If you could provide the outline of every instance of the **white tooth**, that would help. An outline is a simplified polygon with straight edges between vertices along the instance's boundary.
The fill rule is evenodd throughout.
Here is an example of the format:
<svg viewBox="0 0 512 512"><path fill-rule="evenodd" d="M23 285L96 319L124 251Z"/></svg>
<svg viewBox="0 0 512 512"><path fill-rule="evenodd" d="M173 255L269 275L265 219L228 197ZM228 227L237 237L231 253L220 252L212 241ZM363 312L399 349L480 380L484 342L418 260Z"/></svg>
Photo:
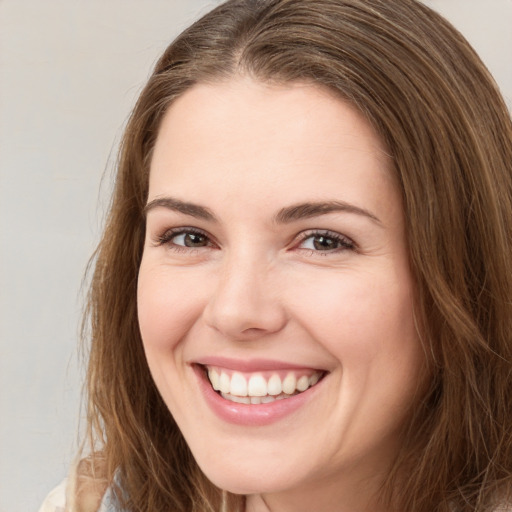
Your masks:
<svg viewBox="0 0 512 512"><path fill-rule="evenodd" d="M261 397L261 403L264 404L272 402L276 400L276 397L270 396L270 394L264 397Z"/></svg>
<svg viewBox="0 0 512 512"><path fill-rule="evenodd" d="M253 396L263 396L267 395L267 385L265 380L262 375L256 374L251 377L248 384L248 395Z"/></svg>
<svg viewBox="0 0 512 512"><path fill-rule="evenodd" d="M221 396L226 400L238 403L246 404L250 404L250 398L246 397L239 397L232 395L228 393L221 393Z"/></svg>
<svg viewBox="0 0 512 512"><path fill-rule="evenodd" d="M280 377L276 374L273 374L270 378L268 382L268 394L271 395L279 395L282 391L282 385Z"/></svg>
<svg viewBox="0 0 512 512"><path fill-rule="evenodd" d="M230 393L230 380L229 376L225 373L221 372L219 380L219 388L222 393Z"/></svg>
<svg viewBox="0 0 512 512"><path fill-rule="evenodd" d="M309 382L310 386L313 386L319 381L320 375L318 372L315 372L311 377L310 375Z"/></svg>
<svg viewBox="0 0 512 512"><path fill-rule="evenodd" d="M218 391L220 389L219 386L219 376L216 370L214 369L209 369L208 372L208 376L214 390Z"/></svg>
<svg viewBox="0 0 512 512"><path fill-rule="evenodd" d="M245 396L246 397L234 396L236 395L231 395L230 397L231 401L238 403L245 404L250 404L251 402L249 397Z"/></svg>
<svg viewBox="0 0 512 512"><path fill-rule="evenodd" d="M262 398L263 397L257 396L251 396L250 399L250 403L253 404L261 404Z"/></svg>
<svg viewBox="0 0 512 512"><path fill-rule="evenodd" d="M309 379L307 376L303 376L299 378L296 385L297 390L301 392L306 390L309 386Z"/></svg>
<svg viewBox="0 0 512 512"><path fill-rule="evenodd" d="M247 381L241 373L235 372L231 378L230 390L230 394L240 396L247 396Z"/></svg>
<svg viewBox="0 0 512 512"><path fill-rule="evenodd" d="M296 378L294 373L289 373L285 378L282 385L283 391L283 392L287 394L291 394L295 391L296 387Z"/></svg>

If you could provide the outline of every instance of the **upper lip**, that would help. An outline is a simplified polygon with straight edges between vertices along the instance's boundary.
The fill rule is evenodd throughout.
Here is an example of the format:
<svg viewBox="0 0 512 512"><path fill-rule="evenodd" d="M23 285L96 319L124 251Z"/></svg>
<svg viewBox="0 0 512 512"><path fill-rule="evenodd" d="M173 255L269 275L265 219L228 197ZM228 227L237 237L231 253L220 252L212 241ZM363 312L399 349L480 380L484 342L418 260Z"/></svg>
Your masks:
<svg viewBox="0 0 512 512"><path fill-rule="evenodd" d="M288 370L311 369L325 371L321 368L317 368L313 367L308 364L301 364L269 359L260 359L256 358L252 359L239 359L216 356L206 356L193 361L191 363L208 367L212 366L224 368L236 371L247 372L267 371L276 370Z"/></svg>

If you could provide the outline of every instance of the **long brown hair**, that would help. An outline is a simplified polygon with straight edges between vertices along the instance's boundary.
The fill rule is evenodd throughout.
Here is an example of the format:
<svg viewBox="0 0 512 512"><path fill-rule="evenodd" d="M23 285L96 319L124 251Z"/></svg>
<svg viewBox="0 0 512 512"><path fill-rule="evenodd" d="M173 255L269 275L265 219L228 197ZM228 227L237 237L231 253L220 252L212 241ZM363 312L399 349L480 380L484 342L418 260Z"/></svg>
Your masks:
<svg viewBox="0 0 512 512"><path fill-rule="evenodd" d="M355 106L377 130L389 150L403 198L404 213L411 265L418 292L416 309L418 325L430 365L431 385L404 427L401 451L382 490L382 499L394 510L432 512L492 510L498 498L508 498L512 479L512 131L510 116L491 76L464 38L440 16L414 0L230 0L203 17L174 41L159 60L131 115L122 143L113 198L103 237L96 253L90 293L87 330L91 341L88 374L88 427L93 461L83 460L82 472L111 483L115 474L127 509L134 512L242 510L244 498L222 494L200 472L181 434L152 381L144 354L137 321L136 287L145 229L143 210L147 196L149 164L162 117L171 102L198 82L218 82L240 74L278 83L301 81L328 88Z"/></svg>

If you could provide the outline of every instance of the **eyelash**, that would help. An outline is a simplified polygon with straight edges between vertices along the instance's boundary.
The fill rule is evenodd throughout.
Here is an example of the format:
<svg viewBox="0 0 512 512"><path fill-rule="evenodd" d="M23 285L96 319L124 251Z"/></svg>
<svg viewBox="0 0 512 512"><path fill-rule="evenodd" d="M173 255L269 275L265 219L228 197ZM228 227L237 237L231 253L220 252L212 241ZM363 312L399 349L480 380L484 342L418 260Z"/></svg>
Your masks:
<svg viewBox="0 0 512 512"><path fill-rule="evenodd" d="M301 248L301 249L310 251L312 253L318 253L318 255L335 254L345 251L355 250L356 246L354 242L345 236L335 232L327 230L313 230L304 232L299 235L299 245L304 243L307 240L321 237L334 242L338 246L331 250L324 250L326 251L311 249Z"/></svg>
<svg viewBox="0 0 512 512"><path fill-rule="evenodd" d="M157 245L161 246L165 245L169 245L169 248L178 252L190 250L195 249L194 247L189 247L176 244L172 243L172 239L180 235L184 235L191 234L200 236L205 237L208 241L210 246L213 244L209 236L203 231L196 228L190 227L181 227L177 228L166 230L162 235L157 237Z"/></svg>
<svg viewBox="0 0 512 512"><path fill-rule="evenodd" d="M293 245L299 249L308 251L314 255L324 256L328 254L335 254L340 252L356 250L356 245L352 240L345 236L335 232L327 230L312 230L301 233L298 237L298 243ZM168 245L171 250L178 252L184 252L205 247L211 247L215 245L207 233L199 229L191 227L180 227L165 231L162 235L158 236L156 241L158 246ZM207 245L198 247L190 247L173 243L172 239L180 235L187 235L189 234L196 235L207 238ZM305 248L297 247L297 245L302 245L306 240L315 238L322 237L333 242L338 246L331 250L317 250L310 248Z"/></svg>

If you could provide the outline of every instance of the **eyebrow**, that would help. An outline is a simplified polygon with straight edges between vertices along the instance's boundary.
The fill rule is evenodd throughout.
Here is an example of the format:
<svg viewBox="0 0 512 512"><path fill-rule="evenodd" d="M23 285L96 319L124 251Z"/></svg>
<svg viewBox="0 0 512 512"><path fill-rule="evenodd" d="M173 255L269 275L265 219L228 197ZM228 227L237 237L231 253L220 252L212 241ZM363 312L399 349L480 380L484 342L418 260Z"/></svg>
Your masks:
<svg viewBox="0 0 512 512"><path fill-rule="evenodd" d="M209 221L217 222L216 218L210 209L193 203L186 202L170 197L160 197L162 198L157 198L149 202L144 209L144 216L151 210L158 207L162 207L197 218Z"/></svg>
<svg viewBox="0 0 512 512"><path fill-rule="evenodd" d="M366 209L341 201L328 201L326 202L308 202L289 206L282 209L274 216L274 221L279 224L293 222L302 219L314 217L335 212L344 212L363 216L368 218L377 224L382 224L378 217Z"/></svg>
<svg viewBox="0 0 512 512"><path fill-rule="evenodd" d="M291 223L303 219L310 218L336 212L344 212L363 216L368 218L377 224L382 224L379 218L369 211L363 208L341 201L329 201L325 202L309 202L292 205L281 209L273 218L274 223L283 224ZM211 222L218 222L218 220L210 209L193 203L183 201L170 197L160 197L151 201L145 206L144 211L145 216L151 210L158 207L163 207L187 215Z"/></svg>

